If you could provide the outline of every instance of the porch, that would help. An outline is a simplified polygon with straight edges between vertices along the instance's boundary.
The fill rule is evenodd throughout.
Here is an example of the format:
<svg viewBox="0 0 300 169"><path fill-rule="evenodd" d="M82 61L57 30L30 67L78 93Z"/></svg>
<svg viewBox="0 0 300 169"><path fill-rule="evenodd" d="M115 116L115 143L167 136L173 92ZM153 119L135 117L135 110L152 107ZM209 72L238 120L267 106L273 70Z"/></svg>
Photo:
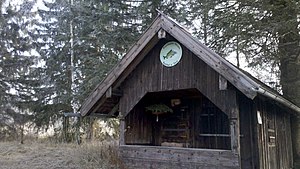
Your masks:
<svg viewBox="0 0 300 169"><path fill-rule="evenodd" d="M125 166L129 168L140 168L151 169L149 168L158 169L183 169L181 168L190 169L198 168L205 169L239 169L239 164L238 155L229 150L206 149L184 148L174 147L152 146L128 145L120 145L120 156L123 160Z"/></svg>
<svg viewBox="0 0 300 169"><path fill-rule="evenodd" d="M234 120L216 106L197 89L186 89L182 90L178 90L148 93L140 100L121 122L120 139L120 155L123 161L128 168L172 168L176 169L187 168L219 169L239 168L239 157L236 144L235 125ZM160 114L156 114L152 112L147 111L147 107L154 104L163 104L169 107L173 111Z"/></svg>

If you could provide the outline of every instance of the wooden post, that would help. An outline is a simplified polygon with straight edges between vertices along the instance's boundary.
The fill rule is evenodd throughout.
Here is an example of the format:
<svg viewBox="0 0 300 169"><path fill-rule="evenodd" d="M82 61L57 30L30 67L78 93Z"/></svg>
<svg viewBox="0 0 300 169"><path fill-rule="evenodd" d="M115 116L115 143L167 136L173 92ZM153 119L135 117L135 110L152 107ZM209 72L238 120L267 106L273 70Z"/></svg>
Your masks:
<svg viewBox="0 0 300 169"><path fill-rule="evenodd" d="M239 154L240 154L240 134L239 123L239 119L235 118L231 118L230 121L230 125L231 141L231 148L234 153Z"/></svg>
<svg viewBox="0 0 300 169"><path fill-rule="evenodd" d="M241 168L241 161L240 144L240 122L238 105L236 102L236 107L233 107L232 110L230 120L230 126L231 144L231 149L233 152L234 153L238 155L239 161L239 165Z"/></svg>
<svg viewBox="0 0 300 169"><path fill-rule="evenodd" d="M232 152L238 155L239 159L239 165L241 168L241 162L240 143L240 117L239 106L237 97L237 93L232 91L229 91L232 95L229 106L230 116L229 118L230 122L230 126L231 144L231 148Z"/></svg>
<svg viewBox="0 0 300 169"><path fill-rule="evenodd" d="M77 119L76 124L76 131L75 135L76 139L76 142L79 146L81 143L81 138L80 129L81 121L81 117L76 117L76 121Z"/></svg>
<svg viewBox="0 0 300 169"><path fill-rule="evenodd" d="M125 145L125 117L123 117L123 116L120 112L120 134L119 145Z"/></svg>
<svg viewBox="0 0 300 169"><path fill-rule="evenodd" d="M68 140L68 118L70 117L63 116L63 142L65 142L65 144Z"/></svg>

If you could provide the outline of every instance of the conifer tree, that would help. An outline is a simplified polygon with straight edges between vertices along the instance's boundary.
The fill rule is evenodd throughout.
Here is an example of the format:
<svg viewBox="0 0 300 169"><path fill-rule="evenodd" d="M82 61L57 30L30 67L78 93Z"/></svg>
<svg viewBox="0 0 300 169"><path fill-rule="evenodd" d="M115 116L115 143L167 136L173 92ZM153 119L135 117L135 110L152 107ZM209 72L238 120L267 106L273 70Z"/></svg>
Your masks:
<svg viewBox="0 0 300 169"><path fill-rule="evenodd" d="M5 3L1 0L0 4L2 11L1 10L0 25L0 80L0 135L5 137L8 136L14 136L15 133L19 133L21 137L23 134L24 125L32 120L31 111L30 112L31 107L34 103L34 90L37 85L37 79L32 72L36 70L34 66L37 61L37 57L33 52L35 44L31 35L31 30L30 28L35 21L31 19L32 15L30 11L33 5L33 2L25 2L16 7L12 6L9 2ZM22 143L22 136L21 141Z"/></svg>
<svg viewBox="0 0 300 169"><path fill-rule="evenodd" d="M214 50L224 56L226 56L235 51L236 56L242 55L247 59L249 66L255 69L261 69L268 70L270 74L275 74L280 81L282 88L283 95L288 98L297 105L300 106L300 68L299 59L300 55L299 38L299 22L296 17L299 16L299 2L292 0L281 0L263 1L238 0L234 1L215 1L213 8L209 8L208 16L212 16L207 21L203 20L202 24L208 25L208 29L203 30L209 34L198 34L206 40L204 40L207 45L212 46ZM299 117L292 117L292 135L294 144L294 156L299 165L300 149L300 123ZM214 1L205 2L195 1L192 15L198 15L196 9L200 13L208 7ZM206 18L203 13L200 18ZM205 37L209 37L207 41Z"/></svg>

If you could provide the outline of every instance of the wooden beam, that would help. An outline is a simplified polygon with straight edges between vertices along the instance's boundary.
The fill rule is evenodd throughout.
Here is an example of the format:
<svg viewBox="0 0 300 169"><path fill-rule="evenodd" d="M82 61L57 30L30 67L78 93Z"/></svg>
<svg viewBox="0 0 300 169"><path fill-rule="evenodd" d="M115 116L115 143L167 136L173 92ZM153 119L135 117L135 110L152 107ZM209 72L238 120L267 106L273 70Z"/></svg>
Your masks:
<svg viewBox="0 0 300 169"><path fill-rule="evenodd" d="M129 66L139 53L141 53L148 44L149 41L154 38L157 32L158 32L161 27L161 23L162 21L160 16L158 16L151 25L141 37L122 59L112 70L106 77L94 90L88 97L85 101L80 109L80 113L84 116L89 112L91 111L92 107L94 107L101 97L103 98L103 96L109 87L111 87L114 82L118 79L125 69ZM125 77L121 77L123 78L126 79L126 75Z"/></svg>
<svg viewBox="0 0 300 169"><path fill-rule="evenodd" d="M117 89L113 89L112 91L112 95L115 96L119 97L123 96L123 94L122 90Z"/></svg>
<svg viewBox="0 0 300 169"><path fill-rule="evenodd" d="M92 117L105 118L115 118L116 116L106 114L102 113L92 113L88 116Z"/></svg>
<svg viewBox="0 0 300 169"><path fill-rule="evenodd" d="M158 32L158 39L162 39L166 38L166 31L164 29L160 29Z"/></svg>
<svg viewBox="0 0 300 169"><path fill-rule="evenodd" d="M112 87L111 86L107 89L106 94L106 98L111 98L112 96Z"/></svg>
<svg viewBox="0 0 300 169"><path fill-rule="evenodd" d="M240 145L241 147L240 140L240 118L239 105L237 99L238 95L237 97L236 93L232 99L231 110L229 119L230 121L230 126L231 144L231 149L233 152L233 153L237 154L239 158L239 163L241 167L241 158Z"/></svg>
<svg viewBox="0 0 300 169"><path fill-rule="evenodd" d="M95 106L94 104L95 107L89 109L89 111L88 112L87 111L85 115L87 115L87 113L92 112L91 113L91 114L96 112L99 108L106 100L108 98L104 97L101 97L99 101L95 104L98 104Z"/></svg>
<svg viewBox="0 0 300 169"><path fill-rule="evenodd" d="M162 168L183 169L181 168L190 169L198 168L205 169L239 169L238 156L229 150L216 150L208 149L188 148L172 147L156 146L122 145L119 147L120 151L120 156L123 160L126 167L131 168Z"/></svg>
<svg viewBox="0 0 300 169"><path fill-rule="evenodd" d="M231 137L231 135L229 134L199 134L199 136L208 137Z"/></svg>
<svg viewBox="0 0 300 169"><path fill-rule="evenodd" d="M79 113L64 113L64 116L67 117L81 117L81 114Z"/></svg>
<svg viewBox="0 0 300 169"><path fill-rule="evenodd" d="M231 148L234 153L239 154L240 154L240 137L239 120L237 119L230 119L230 127L231 143Z"/></svg>
<svg viewBox="0 0 300 169"><path fill-rule="evenodd" d="M227 81L222 75L219 75L219 90L227 90L227 86L228 88L227 84L228 86Z"/></svg>
<svg viewBox="0 0 300 169"><path fill-rule="evenodd" d="M176 23L169 18L164 16L164 21L162 24L162 28L164 29L181 43L212 68L223 76L249 98L253 99L258 94L252 89L259 87L258 84L248 77L238 69L232 65L227 61L223 58L201 43L198 39L194 38L190 33L183 29Z"/></svg>
<svg viewBox="0 0 300 169"><path fill-rule="evenodd" d="M116 104L108 114L109 116L113 116L119 109L119 104L120 103Z"/></svg>
<svg viewBox="0 0 300 169"><path fill-rule="evenodd" d="M121 114L120 119L120 132L119 145L125 145L125 119Z"/></svg>
<svg viewBox="0 0 300 169"><path fill-rule="evenodd" d="M96 113L101 106L107 101L106 94L105 97L100 98L99 102L96 103L96 106L91 109L90 110L91 113L90 114L91 114ZM112 96L114 96L113 93ZM88 114L86 114L86 115L90 115Z"/></svg>

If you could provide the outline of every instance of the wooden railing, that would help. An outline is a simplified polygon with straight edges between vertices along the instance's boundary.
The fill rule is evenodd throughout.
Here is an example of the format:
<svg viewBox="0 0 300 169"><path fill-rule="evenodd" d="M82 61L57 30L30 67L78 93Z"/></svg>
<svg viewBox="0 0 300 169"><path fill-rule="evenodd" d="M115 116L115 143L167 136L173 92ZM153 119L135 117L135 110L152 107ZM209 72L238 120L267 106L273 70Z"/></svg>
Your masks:
<svg viewBox="0 0 300 169"><path fill-rule="evenodd" d="M124 163L127 168L166 168L179 169L183 168L188 169L196 168L207 169L239 169L238 155L234 153L230 150L202 149L186 148L170 147L154 146L148 146L126 145L121 145L120 148L120 155Z"/></svg>

